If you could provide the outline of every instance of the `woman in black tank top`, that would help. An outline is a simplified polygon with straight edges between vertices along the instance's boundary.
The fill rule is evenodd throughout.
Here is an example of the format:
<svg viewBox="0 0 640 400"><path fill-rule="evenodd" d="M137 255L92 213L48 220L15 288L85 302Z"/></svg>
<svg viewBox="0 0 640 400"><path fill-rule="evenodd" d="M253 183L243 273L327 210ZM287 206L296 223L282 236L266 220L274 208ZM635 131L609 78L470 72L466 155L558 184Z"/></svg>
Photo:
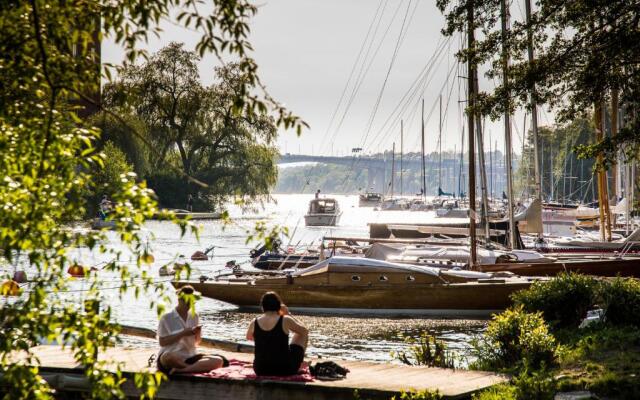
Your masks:
<svg viewBox="0 0 640 400"><path fill-rule="evenodd" d="M273 292L268 292L262 298L261 303L264 313L261 317L257 318L250 324L247 334L247 339L255 341L254 370L257 375L267 375L274 376L293 375L297 373L303 360L308 337L308 330L290 315L286 306L281 301L277 294ZM289 341L289 331L294 333L290 345ZM272 329L265 329L272 325Z"/></svg>

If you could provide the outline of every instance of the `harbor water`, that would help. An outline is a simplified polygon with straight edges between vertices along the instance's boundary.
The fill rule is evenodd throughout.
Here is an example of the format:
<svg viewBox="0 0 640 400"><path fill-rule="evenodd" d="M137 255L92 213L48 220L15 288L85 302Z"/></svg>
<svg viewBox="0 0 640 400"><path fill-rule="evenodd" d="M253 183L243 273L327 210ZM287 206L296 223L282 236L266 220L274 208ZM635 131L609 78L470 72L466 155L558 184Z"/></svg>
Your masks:
<svg viewBox="0 0 640 400"><path fill-rule="evenodd" d="M305 195L274 195L273 200L256 209L246 210L231 205L229 209L233 221L226 224L218 220L194 221L201 229L199 238L189 233L181 237L179 228L170 222L150 221L145 224L142 234L148 242L155 261L152 265L144 267L157 276L157 282L171 292L170 278L158 274L159 267L183 254L187 259L196 251L215 246L210 261L192 261L192 276L208 275L212 276L224 268L227 261L233 260L249 268L249 250L258 246L259 242L247 242L247 238L258 222L265 222L267 227L278 226L289 228L289 237L283 237L283 246L298 246L319 243L322 236L345 236L368 237L368 222L417 222L434 218L434 212L378 211L370 207L358 207L358 196L336 196L343 214L337 227L305 227L303 218L313 194ZM470 340L484 329L487 320L472 320L449 318L400 318L359 316L301 315L300 319L311 329L309 353L314 356L375 361L390 361L394 359L392 353L408 349L407 338L419 338L424 333L434 335L441 340L465 363L464 359L468 354ZM196 304L205 337L246 343L245 334L247 326L257 314L239 310L232 305L212 299L203 298ZM115 320L123 324L155 329L157 325L157 311L149 305L153 299L142 296L136 299L131 291L120 298L118 291L118 278L100 270L99 275L104 279L102 294L104 302L112 306ZM75 249L70 256L87 266L99 266L110 260L109 256L85 249ZM65 294L75 301L82 301L83 280L79 279L72 284L75 291ZM125 343L152 348L156 345L152 340L126 338ZM110 232L108 246L118 250L122 247L116 235Z"/></svg>

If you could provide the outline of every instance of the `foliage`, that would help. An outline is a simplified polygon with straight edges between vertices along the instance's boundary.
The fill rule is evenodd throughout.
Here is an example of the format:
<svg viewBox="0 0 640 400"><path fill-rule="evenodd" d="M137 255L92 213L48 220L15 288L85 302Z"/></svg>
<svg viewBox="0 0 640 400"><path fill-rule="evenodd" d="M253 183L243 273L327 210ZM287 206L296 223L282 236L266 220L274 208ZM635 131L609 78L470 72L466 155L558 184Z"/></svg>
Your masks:
<svg viewBox="0 0 640 400"><path fill-rule="evenodd" d="M483 335L472 342L473 352L477 359L471 366L475 369L502 370L518 370L524 367L536 370L546 366L553 366L556 362L556 356L557 346L555 338L549 333L549 329L540 312L534 313L527 313L521 304L493 317Z"/></svg>
<svg viewBox="0 0 640 400"><path fill-rule="evenodd" d="M107 142L104 146L101 153L103 168L96 168L92 174L89 193L87 197L87 205L88 215L95 215L97 211L97 206L104 194L109 198L116 194L120 187L120 182L128 177L126 175L132 171L132 167L127 161L123 152L111 142Z"/></svg>
<svg viewBox="0 0 640 400"><path fill-rule="evenodd" d="M515 394L516 388L512 384L506 383L502 383L489 388L474 394L472 397L472 400L516 400Z"/></svg>
<svg viewBox="0 0 640 400"><path fill-rule="evenodd" d="M399 352L394 354L395 358L408 365L420 365L432 367L451 368L455 367L455 361L452 355L446 348L445 344L434 336L424 333L418 339L408 338L404 340L410 344L409 351L409 355L405 352Z"/></svg>
<svg viewBox="0 0 640 400"><path fill-rule="evenodd" d="M495 88L479 95L478 113L497 118L506 110L512 110L520 106L530 107L529 93L533 90L536 103L549 105L555 112L559 121L570 121L579 116L585 116L594 105L601 107L613 97L619 97L626 111L623 117L623 128L615 138L608 138L601 143L582 149L582 156L592 157L604 151L609 161L617 159L617 150L623 149L629 157L637 156L639 137L640 115L637 111L640 88L640 33L637 28L637 22L640 17L640 4L623 0L603 1L543 1L535 3L530 22L512 18L503 41L500 30L501 2L496 0L437 0L438 6L445 15L446 25L443 31L447 36L466 31L469 6L474 10L474 30L480 29L479 39L474 46L459 53L459 60L465 62L470 59L487 68L486 76L491 80L503 75L502 50L511 59L507 82L497 82ZM530 41L536 57L533 62L528 62L526 49Z"/></svg>
<svg viewBox="0 0 640 400"><path fill-rule="evenodd" d="M410 390L408 391L403 391L399 397L393 396L390 400L439 400L444 397L437 391L424 390L422 391Z"/></svg>
<svg viewBox="0 0 640 400"><path fill-rule="evenodd" d="M550 400L554 398L556 384L550 372L543 369L538 371L536 370L531 371L525 370L513 378L513 383L515 387L515 400Z"/></svg>
<svg viewBox="0 0 640 400"><path fill-rule="evenodd" d="M640 327L640 283L637 279L617 277L611 281L601 281L599 289L599 295L600 303L605 312L605 318L607 324L622 326L631 326Z"/></svg>
<svg viewBox="0 0 640 400"><path fill-rule="evenodd" d="M44 341L64 342L90 383L89 398L111 399L124 397L120 385L126 380L118 366L97 359L97 354L114 343L118 328L113 324L110 306L103 304L100 310L90 307L85 310L64 294L70 290L70 279L65 272L74 261L68 249L80 248L107 253L112 260L99 272L89 271L83 281L85 303L100 301L101 273L107 273L121 277L120 295L131 289L135 294L148 293L152 307L162 312L163 291L140 266L151 249L138 233L140 226L158 210L149 190L130 173L121 178L112 189L113 210L110 215L116 223L116 234L124 244L123 250L111 250L103 244L107 239L104 232L94 231L77 235L61 223L84 213L86 204L79 194L94 182L94 173L104 168L104 157L96 149L100 132L90 120L79 118L101 107L96 98L103 75L108 82L112 68L101 69L94 41L109 37L124 48L128 61L133 63L143 52L136 46L151 34L160 34L160 21L176 14L183 25L203 33L196 47L198 53L231 54L237 61L238 69L245 78L239 85L232 109L234 113L258 118L270 110L280 125L300 129L305 124L270 98L261 88L254 62L248 56L248 19L257 8L245 0L214 0L210 15L201 15L192 0L127 0L119 1L93 0L78 2L43 0L18 1L8 0L0 3L0 174L0 248L3 259L14 265L29 264L30 282L20 297L6 298L0 311L0 360L5 398L53 399L55 394L41 375L32 347ZM132 381L147 396L154 396L163 374L140 373ZM24 363L14 363L10 355L20 351ZM107 114L121 122L117 111L106 109ZM132 257L137 263L120 263L121 258ZM191 227L187 222L181 221L182 232Z"/></svg>
<svg viewBox="0 0 640 400"><path fill-rule="evenodd" d="M161 204L175 206L174 196L184 195L179 207L183 207L189 194L196 199L195 208L211 208L231 196L245 196L248 200L267 195L275 183L277 175L275 160L277 153L274 143L276 136L275 120L263 111L256 114L236 110L236 100L242 91L256 89L247 81L251 78L243 72L240 64L232 63L215 69L216 83L208 87L201 85L197 63L199 59L195 52L185 50L182 44L173 42L157 52L143 65L127 65L120 70L120 79L105 87L105 103L130 120L141 122L147 134L144 138L154 150L146 153L147 159L141 162L151 168L145 176L153 187L154 177L166 182L168 177L173 177L171 186L182 185L176 192L165 194L162 189L157 191ZM105 126L114 130L106 134L114 136L130 131L127 126Z"/></svg>
<svg viewBox="0 0 640 400"><path fill-rule="evenodd" d="M551 198L551 194L555 194L553 200L557 199L579 201L590 200L594 189L594 183L589 184L593 176L594 160L579 160L578 155L574 150L575 146L588 144L592 142L595 135L595 130L591 121L585 118L578 118L568 123L557 124L551 127L540 127L538 131L538 158L541 164L543 199ZM533 136L528 134L526 144L523 150L523 159L516 172L517 193L534 193L534 157ZM568 179L564 179L565 176L576 177Z"/></svg>
<svg viewBox="0 0 640 400"><path fill-rule="evenodd" d="M514 304L521 306L526 312L541 312L547 322L554 328L577 327L595 302L598 283L593 277L572 273L563 273L546 282L541 281L533 283L528 289L514 293L512 297Z"/></svg>
<svg viewBox="0 0 640 400"><path fill-rule="evenodd" d="M614 398L637 398L640 393L640 383L637 378L640 373L640 334L636 328L626 327L622 328L600 325L595 327L578 331L572 330L560 333L566 343L560 356L560 369L557 373L558 379L558 389L566 391L586 389L603 396L610 396Z"/></svg>

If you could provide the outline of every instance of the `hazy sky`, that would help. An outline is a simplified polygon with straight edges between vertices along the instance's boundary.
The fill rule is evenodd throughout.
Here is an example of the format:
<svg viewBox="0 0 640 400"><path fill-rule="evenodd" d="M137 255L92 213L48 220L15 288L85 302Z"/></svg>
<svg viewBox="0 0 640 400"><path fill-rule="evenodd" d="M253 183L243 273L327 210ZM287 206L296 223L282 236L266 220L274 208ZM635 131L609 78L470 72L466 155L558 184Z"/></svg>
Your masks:
<svg viewBox="0 0 640 400"><path fill-rule="evenodd" d="M253 56L258 62L260 75L271 95L309 123L310 127L298 138L294 132L281 132L278 143L281 152L312 154L350 154L352 147L363 147L365 152L376 152L390 148L395 140L397 152L400 147L400 119L404 120L404 151L420 151L420 99L424 96L427 152L435 151L438 143L438 98L442 95L443 122L442 149L460 150L462 118L459 100L464 100L464 79L457 78L454 54L459 49L460 37L444 38L440 33L444 19L432 0L269 0L259 4L259 12L251 22L251 41L255 50ZM199 34L166 22L160 39L151 40L147 48L154 52L171 41L184 42L188 49L194 49ZM489 148L489 137L503 150L503 134L501 120L486 125L485 148ZM207 85L214 80L213 67L219 63L213 56L207 56L199 63L201 78ZM122 50L107 41L103 45L103 62L122 62ZM516 114L513 133L514 150L519 153L524 116ZM548 116L542 112L541 125L548 124ZM481 79L481 86L488 87L493 84Z"/></svg>

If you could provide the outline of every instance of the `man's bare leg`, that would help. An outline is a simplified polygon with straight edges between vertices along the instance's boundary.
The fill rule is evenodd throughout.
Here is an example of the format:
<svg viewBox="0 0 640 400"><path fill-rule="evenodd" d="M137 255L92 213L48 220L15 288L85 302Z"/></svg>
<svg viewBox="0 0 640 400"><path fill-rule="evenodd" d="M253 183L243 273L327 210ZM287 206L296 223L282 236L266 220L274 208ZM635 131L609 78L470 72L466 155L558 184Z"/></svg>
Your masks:
<svg viewBox="0 0 640 400"><path fill-rule="evenodd" d="M185 373L189 373L208 372L215 369L219 368L223 366L223 362L222 358L215 356L205 357L190 365L186 365L185 367L177 368L173 368L170 372L170 374Z"/></svg>

